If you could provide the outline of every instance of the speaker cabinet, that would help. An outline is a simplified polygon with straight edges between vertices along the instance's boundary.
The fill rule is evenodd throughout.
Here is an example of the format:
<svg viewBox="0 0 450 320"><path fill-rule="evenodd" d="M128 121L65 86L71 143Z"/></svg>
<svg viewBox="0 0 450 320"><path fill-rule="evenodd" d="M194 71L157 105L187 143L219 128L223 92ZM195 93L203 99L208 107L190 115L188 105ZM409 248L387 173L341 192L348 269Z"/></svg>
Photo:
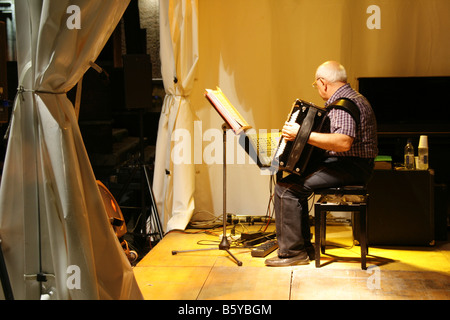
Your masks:
<svg viewBox="0 0 450 320"><path fill-rule="evenodd" d="M7 70L7 38L6 25L4 21L0 21L0 100L8 100L8 91Z"/></svg>
<svg viewBox="0 0 450 320"><path fill-rule="evenodd" d="M424 171L412 170L414 171L379 170L375 170L372 178L368 186L369 197L368 216L368 241L370 245L433 245L435 240L434 229L434 173L432 170Z"/></svg>
<svg viewBox="0 0 450 320"><path fill-rule="evenodd" d="M125 91L125 105L127 109L148 109L152 107L152 68L150 56L146 54L131 54L123 56L124 83Z"/></svg>

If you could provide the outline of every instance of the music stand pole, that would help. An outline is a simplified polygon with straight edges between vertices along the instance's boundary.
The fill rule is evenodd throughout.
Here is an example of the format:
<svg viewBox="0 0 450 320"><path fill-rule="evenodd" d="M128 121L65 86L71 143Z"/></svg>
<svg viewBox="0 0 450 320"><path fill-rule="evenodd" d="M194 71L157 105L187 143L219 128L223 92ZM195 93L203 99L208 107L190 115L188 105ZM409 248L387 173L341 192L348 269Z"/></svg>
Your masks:
<svg viewBox="0 0 450 320"><path fill-rule="evenodd" d="M227 210L226 209L227 198L226 195L227 185L226 156L226 141L227 137L226 135L227 129L231 129L227 123L222 124L223 136L223 233L221 242L219 245L219 250L224 250L237 262L238 266L242 266L242 262L237 259L229 250L230 246L226 233Z"/></svg>
<svg viewBox="0 0 450 320"><path fill-rule="evenodd" d="M231 129L228 124L224 123L222 126L223 134L223 232L222 239L219 245L219 250L224 250L234 259L238 266L242 266L242 262L235 257L230 251L230 244L227 237L226 232L226 221L227 216L226 209L226 185L227 187L226 180L226 135L227 129ZM176 255L178 253L199 251L214 250L217 248L208 248L204 249L199 249L187 250L175 251L177 250L172 251L172 255Z"/></svg>

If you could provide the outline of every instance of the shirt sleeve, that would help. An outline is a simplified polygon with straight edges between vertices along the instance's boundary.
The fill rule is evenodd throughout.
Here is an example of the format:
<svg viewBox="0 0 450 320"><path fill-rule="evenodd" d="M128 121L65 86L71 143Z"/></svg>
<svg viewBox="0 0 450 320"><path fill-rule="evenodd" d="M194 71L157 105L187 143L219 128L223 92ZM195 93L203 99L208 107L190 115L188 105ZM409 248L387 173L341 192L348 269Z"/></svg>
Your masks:
<svg viewBox="0 0 450 320"><path fill-rule="evenodd" d="M347 112L343 110L338 109L334 109L329 113L330 121L330 133L338 133L346 135L355 138L356 134L356 124L351 115Z"/></svg>

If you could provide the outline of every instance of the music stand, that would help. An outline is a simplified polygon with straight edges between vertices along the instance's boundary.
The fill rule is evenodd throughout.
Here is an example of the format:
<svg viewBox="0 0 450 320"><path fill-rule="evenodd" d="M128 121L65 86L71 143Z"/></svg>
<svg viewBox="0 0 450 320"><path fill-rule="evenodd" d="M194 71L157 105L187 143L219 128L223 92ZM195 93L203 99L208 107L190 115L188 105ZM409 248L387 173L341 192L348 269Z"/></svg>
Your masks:
<svg viewBox="0 0 450 320"><path fill-rule="evenodd" d="M237 264L238 266L242 266L242 262L239 260L229 251L230 247L230 243L227 238L226 231L227 212L226 211L226 134L227 130L232 128L226 123L222 124L223 136L223 232L222 239L218 247L219 250L223 250L227 252ZM178 253L190 252L212 250L217 250L217 248L207 248L203 249L179 250L181 251L173 250L171 255L175 255Z"/></svg>

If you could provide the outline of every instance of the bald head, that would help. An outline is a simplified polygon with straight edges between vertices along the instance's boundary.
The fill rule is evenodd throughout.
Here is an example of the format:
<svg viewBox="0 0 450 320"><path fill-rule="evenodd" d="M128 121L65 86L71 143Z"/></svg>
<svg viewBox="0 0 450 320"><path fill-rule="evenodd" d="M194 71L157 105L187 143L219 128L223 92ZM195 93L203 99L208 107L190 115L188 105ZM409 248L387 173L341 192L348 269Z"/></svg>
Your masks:
<svg viewBox="0 0 450 320"><path fill-rule="evenodd" d="M345 68L339 63L335 61L327 61L322 64L317 68L316 75L316 79L321 78L325 79L326 80L330 83L341 82L346 83L347 81L347 76Z"/></svg>
<svg viewBox="0 0 450 320"><path fill-rule="evenodd" d="M333 95L336 90L347 83L347 76L345 68L339 63L335 61L327 61L322 64L317 68L315 80L314 85L318 90L319 95L326 101Z"/></svg>

